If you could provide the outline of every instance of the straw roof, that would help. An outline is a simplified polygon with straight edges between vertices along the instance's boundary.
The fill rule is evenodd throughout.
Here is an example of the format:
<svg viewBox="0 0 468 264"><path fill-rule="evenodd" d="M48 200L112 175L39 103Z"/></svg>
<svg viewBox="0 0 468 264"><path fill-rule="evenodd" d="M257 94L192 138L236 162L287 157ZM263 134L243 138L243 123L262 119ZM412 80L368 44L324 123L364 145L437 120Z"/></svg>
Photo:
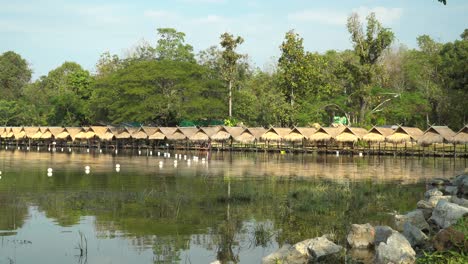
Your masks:
<svg viewBox="0 0 468 264"><path fill-rule="evenodd" d="M424 133L423 131L418 128L412 127L405 127L399 126L394 132L392 135L386 137L386 140L393 143L399 143L404 142L417 141Z"/></svg>
<svg viewBox="0 0 468 264"><path fill-rule="evenodd" d="M336 138L346 127L344 126L340 126L338 127L321 127L313 134L309 137L309 141L329 141Z"/></svg>
<svg viewBox="0 0 468 264"><path fill-rule="evenodd" d="M26 132L25 132L23 127L12 127L13 134L15 139L17 140L22 139L26 137Z"/></svg>
<svg viewBox="0 0 468 264"><path fill-rule="evenodd" d="M429 145L435 143L447 143L452 141L454 136L455 136L455 132L446 126L430 126L418 140L418 143L422 145Z"/></svg>
<svg viewBox="0 0 468 264"><path fill-rule="evenodd" d="M167 139L167 137L175 132L177 128L173 127L157 127L156 131L151 135L149 135L149 139L152 140L163 140Z"/></svg>
<svg viewBox="0 0 468 264"><path fill-rule="evenodd" d="M272 128L268 129L265 133L261 135L261 139L267 141L280 141L287 135L291 132L291 129L289 128L278 128L270 127Z"/></svg>
<svg viewBox="0 0 468 264"><path fill-rule="evenodd" d="M84 133L85 131L86 130L82 127L67 127L65 128L68 134L72 140L78 139L80 139L76 137L81 134L79 133ZM64 135L60 135L60 138L63 138Z"/></svg>
<svg viewBox="0 0 468 264"><path fill-rule="evenodd" d="M189 140L194 141L210 141L212 135L216 133L220 128L221 127L200 127L194 134L189 137Z"/></svg>
<svg viewBox="0 0 468 264"><path fill-rule="evenodd" d="M218 130L212 135L211 136L211 140L216 141L223 141L228 140L231 136L231 135L225 126L220 126Z"/></svg>
<svg viewBox="0 0 468 264"><path fill-rule="evenodd" d="M43 131L40 136L40 139L51 139L53 136L49 128L44 128L40 130Z"/></svg>
<svg viewBox="0 0 468 264"><path fill-rule="evenodd" d="M452 142L457 143L463 144L467 144L468 142L468 125L466 125L459 131L458 131L452 139Z"/></svg>
<svg viewBox="0 0 468 264"><path fill-rule="evenodd" d="M142 129L148 137L154 134L158 131L158 127L152 127L146 126L142 126Z"/></svg>
<svg viewBox="0 0 468 264"><path fill-rule="evenodd" d="M24 129L26 133L26 137L28 138L32 138L32 136L36 134L36 133L41 131L41 128L39 127L24 127Z"/></svg>
<svg viewBox="0 0 468 264"><path fill-rule="evenodd" d="M165 136L170 140L184 140L188 139L199 130L198 129L197 127L178 127L172 134Z"/></svg>
<svg viewBox="0 0 468 264"><path fill-rule="evenodd" d="M115 139L130 139L131 136L129 131L128 131L126 127L114 127L110 126L108 127L112 134L114 135Z"/></svg>
<svg viewBox="0 0 468 264"><path fill-rule="evenodd" d="M260 139L260 138L266 131L266 129L262 127L256 127L252 128L245 128L237 137L233 138L237 141L245 143L253 142Z"/></svg>
<svg viewBox="0 0 468 264"><path fill-rule="evenodd" d="M384 142L386 137L391 135L394 131L392 128L382 127L378 127L374 126L374 127L370 129L368 133L363 136L362 138L364 141L375 142Z"/></svg>
<svg viewBox="0 0 468 264"><path fill-rule="evenodd" d="M56 138L57 138L58 135L65 131L66 131L64 127L48 127L49 131L51 132L53 137Z"/></svg>
<svg viewBox="0 0 468 264"><path fill-rule="evenodd" d="M1 138L9 138L9 134L11 133L11 128L9 127L5 127L5 129L3 133L1 134Z"/></svg>
<svg viewBox="0 0 468 264"><path fill-rule="evenodd" d="M105 126L91 126L85 135L86 139L90 139L96 136L97 137L101 140L106 141L110 141L114 138L114 134L112 132L109 127Z"/></svg>
<svg viewBox="0 0 468 264"><path fill-rule="evenodd" d="M0 127L0 138L1 138L6 129L5 127Z"/></svg>
<svg viewBox="0 0 468 264"><path fill-rule="evenodd" d="M143 127L139 127L136 131L131 134L131 137L134 139L140 140L141 139L147 139L148 137L148 136L142 128Z"/></svg>
<svg viewBox="0 0 468 264"><path fill-rule="evenodd" d="M339 142L356 142L361 139L362 139L363 136L367 134L367 130L363 128L353 127L348 127L346 126L344 130L339 134L337 135L335 139Z"/></svg>
<svg viewBox="0 0 468 264"><path fill-rule="evenodd" d="M313 134L317 131L317 129L312 127L294 127L288 134L284 136L284 140L294 142L303 141L301 140L307 139Z"/></svg>

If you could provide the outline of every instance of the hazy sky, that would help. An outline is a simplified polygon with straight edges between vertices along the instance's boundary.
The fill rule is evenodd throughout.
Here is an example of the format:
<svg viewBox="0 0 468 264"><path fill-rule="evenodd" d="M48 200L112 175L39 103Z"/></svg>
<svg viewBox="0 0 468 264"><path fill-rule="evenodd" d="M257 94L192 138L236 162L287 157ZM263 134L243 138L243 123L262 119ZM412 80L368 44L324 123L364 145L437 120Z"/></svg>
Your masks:
<svg viewBox="0 0 468 264"><path fill-rule="evenodd" d="M395 32L398 43L402 43L410 47L416 47L416 37L426 33L440 42L454 41L468 26L468 0L448 0L448 5L444 6L436 0L361 0L357 1L347 0L280 0L149 0L143 1L131 0L82 0L78 1L50 0L0 0L0 53L10 50L17 52L29 62L34 72L34 78L46 74L66 61L75 61L90 71L94 71L94 66L101 53L108 51L121 56L143 39L154 45L157 39L156 28L163 27L172 27L185 33L187 43L193 45L196 52L219 43L219 36L226 31L241 36L246 40L239 50L248 54L255 65L262 68L274 61L279 56L279 46L288 30L295 29L304 39L306 50L322 52L331 49L343 50L351 47L345 24L347 16L353 12L359 13L363 18L370 12L374 11L381 22Z"/></svg>

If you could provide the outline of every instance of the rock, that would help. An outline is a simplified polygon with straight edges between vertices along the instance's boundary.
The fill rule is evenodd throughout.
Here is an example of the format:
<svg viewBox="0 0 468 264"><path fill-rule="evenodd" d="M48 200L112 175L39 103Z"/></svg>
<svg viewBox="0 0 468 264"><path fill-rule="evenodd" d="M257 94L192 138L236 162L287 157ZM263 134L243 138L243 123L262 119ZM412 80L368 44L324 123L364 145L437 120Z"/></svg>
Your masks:
<svg viewBox="0 0 468 264"><path fill-rule="evenodd" d="M450 181L446 179L442 178L435 178L431 180L430 184L434 186L443 185L450 183Z"/></svg>
<svg viewBox="0 0 468 264"><path fill-rule="evenodd" d="M375 243L373 243L377 246L382 242L386 243L388 238L389 237L396 231L391 228L388 226L376 226L375 229Z"/></svg>
<svg viewBox="0 0 468 264"><path fill-rule="evenodd" d="M451 200L451 196L431 196L428 201L434 208L440 200L450 201Z"/></svg>
<svg viewBox="0 0 468 264"><path fill-rule="evenodd" d="M433 209L416 209L422 212L426 221L432 216L432 213Z"/></svg>
<svg viewBox="0 0 468 264"><path fill-rule="evenodd" d="M452 227L448 227L448 228L440 230L433 239L433 243L434 247L437 251L458 250L463 249L466 253L468 250L468 240L465 238L463 233L457 230Z"/></svg>
<svg viewBox="0 0 468 264"><path fill-rule="evenodd" d="M455 196L452 196L451 201L451 202L464 207L468 208L468 200L463 198L459 198Z"/></svg>
<svg viewBox="0 0 468 264"><path fill-rule="evenodd" d="M434 206L429 202L424 200L420 200L419 202L418 200L417 207L417 208L426 209L432 209Z"/></svg>
<svg viewBox="0 0 468 264"><path fill-rule="evenodd" d="M353 248L348 251L349 253L349 255L354 262L349 262L352 263L372 264L375 262L375 253L373 250L369 249L363 249Z"/></svg>
<svg viewBox="0 0 468 264"><path fill-rule="evenodd" d="M338 255L344 248L340 246L327 239L325 236L322 236L309 240L308 247L308 252L310 256L309 260L316 261L322 261L325 259L330 260L329 263L333 259L337 260L341 257Z"/></svg>
<svg viewBox="0 0 468 264"><path fill-rule="evenodd" d="M382 242L379 244L376 250L376 263L381 264L395 263L396 264L407 264L414 263L416 259L415 252L409 243L404 236L397 232L395 232L388 238L386 243Z"/></svg>
<svg viewBox="0 0 468 264"><path fill-rule="evenodd" d="M349 244L352 248L367 248L373 245L374 244L375 236L375 229L369 223L361 225L357 224L352 224L351 229L347 237L347 240Z"/></svg>
<svg viewBox="0 0 468 264"><path fill-rule="evenodd" d="M341 252L343 248L330 241L324 236L315 238L302 241L297 243L292 246L284 246L267 256L262 259L262 263L265 264L285 263L298 264L307 263L310 261L321 261L324 259L335 257L339 260L339 256L334 256Z"/></svg>
<svg viewBox="0 0 468 264"><path fill-rule="evenodd" d="M438 202L438 203L434 209L432 215L430 219L437 223L440 227L445 228L449 227L451 225L456 223L458 219L464 216L464 215L468 215L468 208L452 203L442 200Z"/></svg>
<svg viewBox="0 0 468 264"><path fill-rule="evenodd" d="M428 237L420 230L409 222L405 222L404 227L403 234L408 241L412 247L417 246L421 246L425 244L428 239Z"/></svg>
<svg viewBox="0 0 468 264"><path fill-rule="evenodd" d="M425 192L425 198L427 199L433 196L443 196L443 193L436 188L432 188L434 189L431 189Z"/></svg>
<svg viewBox="0 0 468 264"><path fill-rule="evenodd" d="M465 180L467 180L468 182L468 174L462 174L457 176L451 181L452 185L457 186L458 186L462 185Z"/></svg>
<svg viewBox="0 0 468 264"><path fill-rule="evenodd" d="M284 245L284 246L279 249L276 251L262 258L262 264L273 264L285 262L288 256L291 246Z"/></svg>
<svg viewBox="0 0 468 264"><path fill-rule="evenodd" d="M395 215L394 220L395 218L395 226L398 231L403 231L404 224L405 222L409 222L416 227L421 230L430 230L429 225L425 220L423 212L419 210L414 210L410 212L409 212L405 215Z"/></svg>
<svg viewBox="0 0 468 264"><path fill-rule="evenodd" d="M446 186L444 190L444 194L447 195L456 195L458 190L458 186Z"/></svg>

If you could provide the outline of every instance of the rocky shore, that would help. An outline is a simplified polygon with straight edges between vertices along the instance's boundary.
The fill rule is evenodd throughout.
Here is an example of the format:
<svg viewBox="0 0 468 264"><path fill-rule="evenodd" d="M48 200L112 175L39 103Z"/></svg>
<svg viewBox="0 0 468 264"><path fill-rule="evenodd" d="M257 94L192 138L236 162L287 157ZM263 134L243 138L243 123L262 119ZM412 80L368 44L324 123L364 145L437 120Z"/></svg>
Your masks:
<svg viewBox="0 0 468 264"><path fill-rule="evenodd" d="M396 264L425 263L446 263L444 254L448 252L456 256L456 260L449 263L468 263L468 173L456 176L452 180L442 179L436 179L432 180L430 189L425 192L424 199L419 201L416 205L416 209L401 215L395 214L393 228L388 226L373 226L369 224L352 224L346 239L346 245L339 245L333 241L333 237L326 234L320 237L305 240L290 246L284 246L262 259L262 264L281 264L320 263L372 263L385 264L392 263ZM431 259L432 255L440 257Z"/></svg>

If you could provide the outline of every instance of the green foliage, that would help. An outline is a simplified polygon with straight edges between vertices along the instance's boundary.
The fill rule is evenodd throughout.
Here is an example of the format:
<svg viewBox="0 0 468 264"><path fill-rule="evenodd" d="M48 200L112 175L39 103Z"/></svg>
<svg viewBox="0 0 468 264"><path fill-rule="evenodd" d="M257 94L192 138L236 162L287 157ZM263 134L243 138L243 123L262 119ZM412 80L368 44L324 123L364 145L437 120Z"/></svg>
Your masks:
<svg viewBox="0 0 468 264"><path fill-rule="evenodd" d="M159 38L155 50L155 55L158 60L170 60L188 62L195 62L193 51L193 47L189 44L185 44L185 33L179 32L173 28L158 28L157 30Z"/></svg>
<svg viewBox="0 0 468 264"><path fill-rule="evenodd" d="M437 252L438 251L430 253L424 252L422 257L418 257L416 260L416 263L421 264L464 264L468 262L468 255L465 254L467 253L461 253L453 251Z"/></svg>
<svg viewBox="0 0 468 264"><path fill-rule="evenodd" d="M20 55L12 51L8 51L0 55L0 99L9 100L16 100L21 94L23 87L30 81L32 72L27 63Z"/></svg>

